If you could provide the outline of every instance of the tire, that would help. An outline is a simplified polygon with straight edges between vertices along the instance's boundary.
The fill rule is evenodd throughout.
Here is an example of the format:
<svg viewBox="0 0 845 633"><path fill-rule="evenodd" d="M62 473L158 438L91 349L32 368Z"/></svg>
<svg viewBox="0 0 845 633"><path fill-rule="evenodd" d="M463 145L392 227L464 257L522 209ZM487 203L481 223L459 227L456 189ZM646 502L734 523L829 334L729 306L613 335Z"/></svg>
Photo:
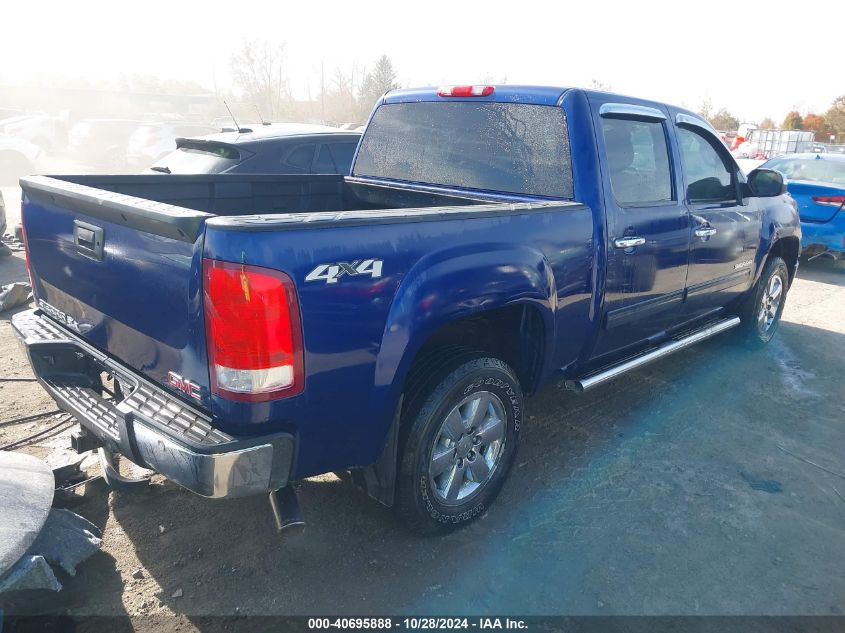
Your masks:
<svg viewBox="0 0 845 633"><path fill-rule="evenodd" d="M761 276L741 308L738 315L742 322L739 328L739 333L744 343L752 348L762 348L770 342L778 327L785 304L789 281L788 267L782 258L774 256L767 261Z"/></svg>
<svg viewBox="0 0 845 633"><path fill-rule="evenodd" d="M523 409L523 393L514 371L499 359L481 356L468 359L465 353L459 357L458 365L434 375L436 380L423 381L426 386L421 392L409 395L409 406L403 414L396 505L399 515L412 530L424 534L443 532L462 527L481 515L496 497L515 458Z"/></svg>

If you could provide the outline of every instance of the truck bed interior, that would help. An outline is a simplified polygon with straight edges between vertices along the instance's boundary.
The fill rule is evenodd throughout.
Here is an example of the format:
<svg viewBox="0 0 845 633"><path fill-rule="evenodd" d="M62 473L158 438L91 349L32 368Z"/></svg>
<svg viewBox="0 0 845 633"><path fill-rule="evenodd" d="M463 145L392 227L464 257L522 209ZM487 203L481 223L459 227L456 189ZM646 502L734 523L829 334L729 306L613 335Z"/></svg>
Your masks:
<svg viewBox="0 0 845 633"><path fill-rule="evenodd" d="M434 193L353 181L337 175L178 175L115 175L51 176L56 179L91 187L201 211L220 216L328 211L368 210L490 204L485 200Z"/></svg>

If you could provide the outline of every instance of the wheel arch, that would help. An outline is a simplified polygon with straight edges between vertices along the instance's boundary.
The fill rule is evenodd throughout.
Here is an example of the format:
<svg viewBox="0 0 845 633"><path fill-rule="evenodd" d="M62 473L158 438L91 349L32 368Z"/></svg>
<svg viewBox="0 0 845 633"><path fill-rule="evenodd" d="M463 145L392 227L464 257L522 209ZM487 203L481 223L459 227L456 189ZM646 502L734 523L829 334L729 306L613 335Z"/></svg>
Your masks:
<svg viewBox="0 0 845 633"><path fill-rule="evenodd" d="M774 242L768 253L764 264L775 256L781 257L786 263L789 274L789 285L791 286L797 272L799 256L800 256L800 239L795 235L782 237Z"/></svg>
<svg viewBox="0 0 845 633"><path fill-rule="evenodd" d="M451 337L450 343L455 343L455 330L466 330L469 325L484 323L498 334L519 333L521 325L530 325L530 343L539 346L539 353L545 363L551 355L554 337L556 284L551 266L540 251L534 248L509 244L477 245L472 253L464 250L438 252L421 259L403 280L394 297L384 329L375 372L376 385L392 385L396 390L394 400L398 398L415 358L435 341ZM491 351L489 336L459 342ZM533 391L530 383L526 391Z"/></svg>
<svg viewBox="0 0 845 633"><path fill-rule="evenodd" d="M372 497L389 506L393 504L402 409L408 404L406 389L417 362L435 350L453 347L474 350L499 358L510 365L517 374L524 392L532 393L540 382L553 353L556 286L551 267L541 252L535 249L511 244L476 245L476 251L440 252L429 255L418 262L401 283L393 300L376 363L375 384L386 389L393 416L386 433L384 447L378 462L361 470L359 482Z"/></svg>

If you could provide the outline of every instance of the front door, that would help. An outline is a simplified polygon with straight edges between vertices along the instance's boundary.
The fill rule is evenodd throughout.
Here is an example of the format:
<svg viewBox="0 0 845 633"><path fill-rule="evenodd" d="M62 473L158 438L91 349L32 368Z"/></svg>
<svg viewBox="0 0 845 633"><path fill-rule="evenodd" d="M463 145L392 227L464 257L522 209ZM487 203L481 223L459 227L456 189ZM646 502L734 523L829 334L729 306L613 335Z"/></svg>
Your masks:
<svg viewBox="0 0 845 633"><path fill-rule="evenodd" d="M752 198L743 205L739 185L739 170L722 142L711 132L696 122L680 123L675 127L686 185L686 197L692 225L692 232L685 312L686 318L698 318L719 310L748 289L751 282L755 257L760 240L761 210L757 200Z"/></svg>
<svg viewBox="0 0 845 633"><path fill-rule="evenodd" d="M677 324L681 320L689 254L690 224L688 210L677 194L679 188L672 165L667 119L663 108L621 103L600 103L595 121L598 142L604 155L604 193L608 224L607 271L604 320L593 356L601 356L643 343Z"/></svg>

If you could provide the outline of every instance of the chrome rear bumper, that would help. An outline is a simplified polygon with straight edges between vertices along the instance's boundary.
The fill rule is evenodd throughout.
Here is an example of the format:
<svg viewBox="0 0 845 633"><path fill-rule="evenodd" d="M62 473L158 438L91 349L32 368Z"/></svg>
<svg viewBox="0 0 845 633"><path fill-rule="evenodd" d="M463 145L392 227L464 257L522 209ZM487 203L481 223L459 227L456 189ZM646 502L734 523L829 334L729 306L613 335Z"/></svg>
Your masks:
<svg viewBox="0 0 845 633"><path fill-rule="evenodd" d="M13 315L12 325L25 349L37 379L63 410L70 413L111 451L120 453L134 462L158 472L185 488L205 497L240 497L269 492L287 486L293 459L294 440L292 434L280 433L257 437L235 438L211 426L209 417L90 345L73 333L57 324L37 309ZM111 374L120 386L119 396L112 399L104 397L100 372Z"/></svg>

